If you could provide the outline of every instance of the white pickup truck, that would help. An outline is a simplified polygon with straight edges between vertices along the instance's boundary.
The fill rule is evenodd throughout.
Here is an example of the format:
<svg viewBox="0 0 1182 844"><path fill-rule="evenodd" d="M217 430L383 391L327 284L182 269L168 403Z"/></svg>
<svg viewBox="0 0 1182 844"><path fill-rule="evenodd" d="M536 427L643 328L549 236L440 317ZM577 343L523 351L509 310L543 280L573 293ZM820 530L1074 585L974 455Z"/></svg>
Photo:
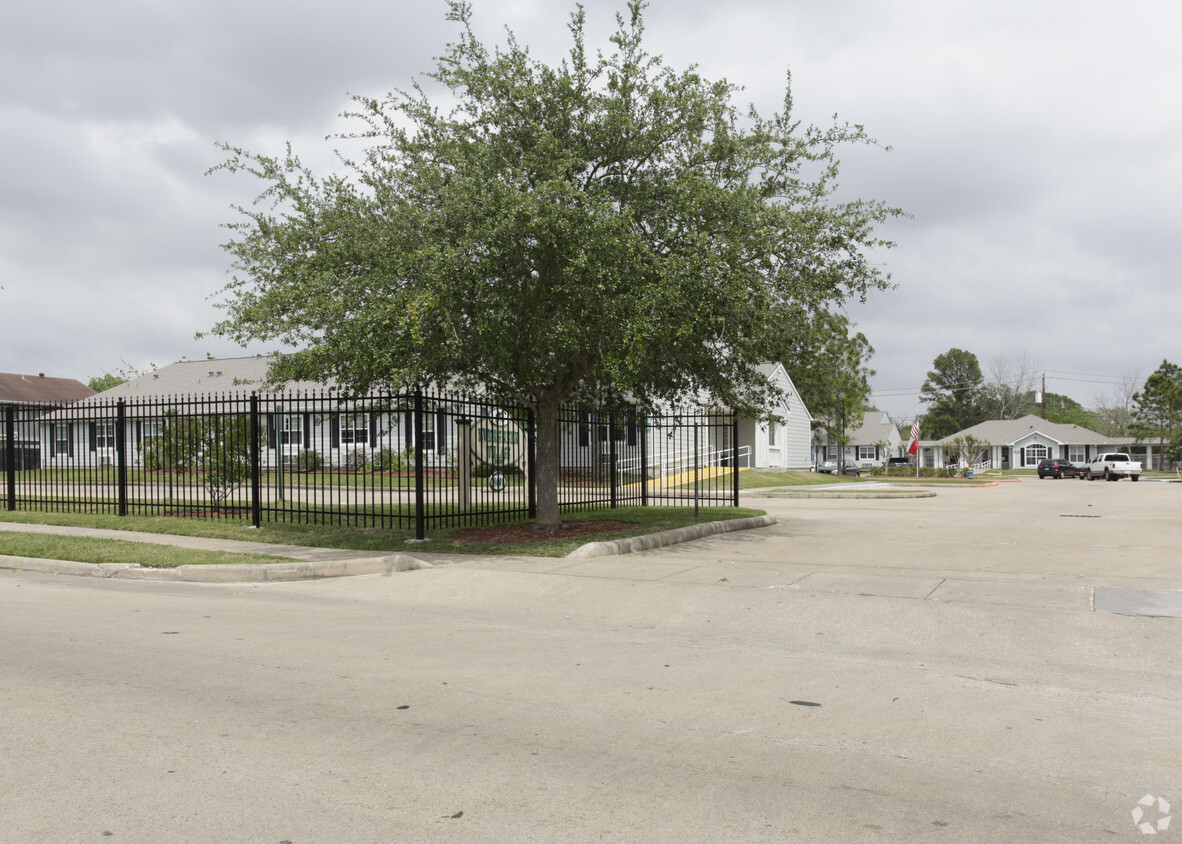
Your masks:
<svg viewBox="0 0 1182 844"><path fill-rule="evenodd" d="M1101 477L1108 481L1116 481L1123 477L1129 477L1133 481L1138 481L1142 471L1142 464L1138 461L1132 461L1127 453L1105 453L1099 455L1087 466L1087 480L1093 480Z"/></svg>

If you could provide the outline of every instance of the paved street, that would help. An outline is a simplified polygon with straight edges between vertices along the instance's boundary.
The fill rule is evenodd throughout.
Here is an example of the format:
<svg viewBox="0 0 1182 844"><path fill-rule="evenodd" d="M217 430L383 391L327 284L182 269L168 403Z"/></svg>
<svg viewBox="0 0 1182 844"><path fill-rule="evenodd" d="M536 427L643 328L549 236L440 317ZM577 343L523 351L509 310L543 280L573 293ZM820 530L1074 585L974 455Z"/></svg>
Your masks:
<svg viewBox="0 0 1182 844"><path fill-rule="evenodd" d="M307 582L222 584L116 580L0 570L0 842L468 842L1145 841L1131 814L1147 794L1182 808L1182 618L1093 611L1095 592L1132 595L1125 612L1168 612L1182 586L1182 484L1028 480L986 488L940 488L935 498L838 500L744 497L778 517L779 524L631 555L580 560L437 557L418 547L435 568ZM1169 815L1157 801L1142 806L1142 822L1160 826ZM1150 840L1182 839L1182 819Z"/></svg>

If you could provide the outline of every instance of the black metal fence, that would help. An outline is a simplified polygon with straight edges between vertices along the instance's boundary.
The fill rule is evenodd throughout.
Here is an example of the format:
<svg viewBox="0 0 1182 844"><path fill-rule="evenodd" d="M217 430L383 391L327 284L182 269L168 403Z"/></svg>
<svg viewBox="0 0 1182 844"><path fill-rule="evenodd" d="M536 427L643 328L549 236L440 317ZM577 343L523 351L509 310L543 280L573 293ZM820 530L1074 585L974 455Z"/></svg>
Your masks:
<svg viewBox="0 0 1182 844"><path fill-rule="evenodd" d="M530 411L479 399L419 391L346 398L333 393L103 400L101 396L50 409L31 419L12 404L4 408L0 464L8 510L99 513L248 520L254 525L279 522L344 524L413 530L420 539L432 528L497 524L536 515L536 422ZM731 411L675 413L664 415L613 414L570 408L559 413L559 508L564 511L640 505L714 506L738 504L737 419Z"/></svg>

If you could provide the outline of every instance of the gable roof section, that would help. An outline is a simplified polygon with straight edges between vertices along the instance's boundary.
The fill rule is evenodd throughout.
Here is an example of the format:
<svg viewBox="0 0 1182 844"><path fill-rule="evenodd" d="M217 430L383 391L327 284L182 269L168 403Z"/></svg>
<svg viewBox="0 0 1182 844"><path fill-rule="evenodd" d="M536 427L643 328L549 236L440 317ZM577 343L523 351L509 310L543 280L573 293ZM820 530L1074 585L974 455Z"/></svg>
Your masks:
<svg viewBox="0 0 1182 844"><path fill-rule="evenodd" d="M865 412L861 425L857 428L847 433L849 445L874 445L881 441L889 444L903 440L897 428L885 411L872 410Z"/></svg>
<svg viewBox="0 0 1182 844"><path fill-rule="evenodd" d="M786 368L782 362L765 362L757 365L757 370L763 375L774 381L778 373L787 382L790 392L797 397L803 410L805 415L810 423L813 421L813 417Z"/></svg>
<svg viewBox="0 0 1182 844"><path fill-rule="evenodd" d="M925 445L948 445L956 438L970 435L992 445L1011 445L1034 433L1039 433L1059 444L1103 444L1120 442L1121 438L1112 438L1074 424L1054 423L1031 414L1014 420L989 420L970 427L942 439L923 443Z"/></svg>
<svg viewBox="0 0 1182 844"><path fill-rule="evenodd" d="M252 357L217 359L178 362L138 377L94 396L87 403L107 402L122 399L148 399L181 396L247 394L254 392L264 395L270 392L264 389L268 368L273 359L269 357L256 356ZM331 389L333 385L314 382L289 382L285 387L285 392L318 392Z"/></svg>
<svg viewBox="0 0 1182 844"><path fill-rule="evenodd" d="M51 377L40 374L35 376L19 374L0 373L0 404L9 403L29 405L71 403L95 394L95 390L74 379Z"/></svg>

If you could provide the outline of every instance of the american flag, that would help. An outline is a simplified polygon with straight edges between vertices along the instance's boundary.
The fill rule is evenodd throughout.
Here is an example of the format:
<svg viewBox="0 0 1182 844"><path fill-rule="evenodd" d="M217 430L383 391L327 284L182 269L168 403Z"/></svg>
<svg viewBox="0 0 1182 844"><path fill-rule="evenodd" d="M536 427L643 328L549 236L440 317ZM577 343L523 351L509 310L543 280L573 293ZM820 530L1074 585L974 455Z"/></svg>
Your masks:
<svg viewBox="0 0 1182 844"><path fill-rule="evenodd" d="M917 414L910 433L911 442L908 449L908 453L913 455L918 452L918 443L920 428L919 416Z"/></svg>

